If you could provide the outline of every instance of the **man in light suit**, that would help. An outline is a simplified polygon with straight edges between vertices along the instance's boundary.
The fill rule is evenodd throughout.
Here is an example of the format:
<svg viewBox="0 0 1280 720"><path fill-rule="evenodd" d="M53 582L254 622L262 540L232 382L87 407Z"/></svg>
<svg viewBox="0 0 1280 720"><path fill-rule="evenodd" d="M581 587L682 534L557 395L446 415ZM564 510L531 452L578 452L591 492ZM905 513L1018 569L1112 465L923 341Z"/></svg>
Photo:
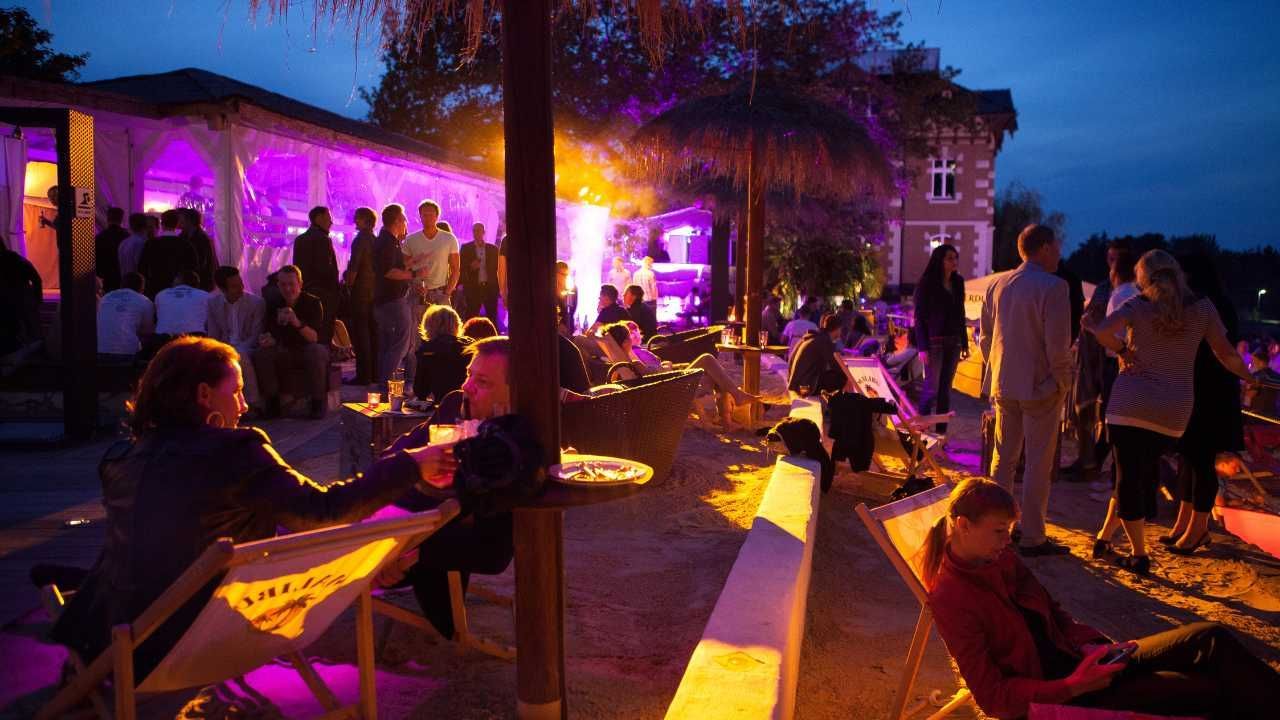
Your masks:
<svg viewBox="0 0 1280 720"><path fill-rule="evenodd" d="M261 297L245 292L243 280L235 267L221 266L214 272L214 283L220 292L210 295L208 302L207 336L234 346L240 355L246 402L256 407L260 401L252 357L263 329L265 302Z"/></svg>
<svg viewBox="0 0 1280 720"><path fill-rule="evenodd" d="M462 245L460 249L460 281L465 299L464 318L469 318L479 315L482 307L485 316L497 324L497 304L498 294L497 271L499 250L497 246L485 242L485 225L477 221L472 228L473 242Z"/></svg>
<svg viewBox="0 0 1280 720"><path fill-rule="evenodd" d="M1048 539L1045 528L1055 448L1063 403L1072 378L1071 341L1071 314L1067 282L1054 275L1061 258L1060 241L1048 227L1029 224L1017 238L1022 265L992 283L986 292L981 318L981 346L988 363L984 384L995 406L996 433L992 475L997 483L1012 492L1015 469L1026 444L1021 513L1019 552L1026 556L1068 554L1067 548Z"/></svg>

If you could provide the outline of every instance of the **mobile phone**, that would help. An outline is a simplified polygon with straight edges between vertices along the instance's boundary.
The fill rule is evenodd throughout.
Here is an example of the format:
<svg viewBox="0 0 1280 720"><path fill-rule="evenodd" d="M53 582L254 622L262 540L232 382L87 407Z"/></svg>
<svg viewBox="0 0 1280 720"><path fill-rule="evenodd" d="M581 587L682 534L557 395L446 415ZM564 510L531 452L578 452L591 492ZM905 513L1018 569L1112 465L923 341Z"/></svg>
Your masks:
<svg viewBox="0 0 1280 720"><path fill-rule="evenodd" d="M1108 665L1125 662L1137 651L1138 647L1136 643L1130 642L1113 646L1098 662L1099 665Z"/></svg>

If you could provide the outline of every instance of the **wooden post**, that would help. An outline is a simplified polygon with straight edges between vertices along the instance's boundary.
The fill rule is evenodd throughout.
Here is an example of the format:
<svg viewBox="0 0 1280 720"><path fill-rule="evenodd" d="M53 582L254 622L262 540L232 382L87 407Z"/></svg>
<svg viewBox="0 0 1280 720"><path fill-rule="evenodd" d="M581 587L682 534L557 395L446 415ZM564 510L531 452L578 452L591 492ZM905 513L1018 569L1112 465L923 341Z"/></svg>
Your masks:
<svg viewBox="0 0 1280 720"><path fill-rule="evenodd" d="M757 143L753 137L751 148L751 159L748 176L748 202L746 288L744 307L746 328L746 345L759 346L758 334L761 324L761 295L763 283L765 208L765 188ZM752 352L744 354L743 377L743 391L757 395L760 387L760 369L761 353Z"/></svg>
<svg viewBox="0 0 1280 720"><path fill-rule="evenodd" d="M730 222L728 217L718 214L713 220L709 249L709 261L711 268L710 301L709 322L714 323L724 322L727 318L730 299L728 283Z"/></svg>
<svg viewBox="0 0 1280 720"><path fill-rule="evenodd" d="M554 165L551 95L551 0L524 0L503 4L502 36L506 198L508 233L508 295L513 363L509 372L514 410L532 421L546 453L545 463L559 461L558 348L555 323L554 264L556 259ZM562 515L558 512L516 511L515 516L517 639L517 707L520 718L564 718L564 586L562 548Z"/></svg>
<svg viewBox="0 0 1280 720"><path fill-rule="evenodd" d="M744 319L745 315L744 301L746 292L747 241L748 213L749 201L745 195L743 201L739 209L736 226L736 237L734 257L735 273L734 302L734 314L736 319L740 321Z"/></svg>
<svg viewBox="0 0 1280 720"><path fill-rule="evenodd" d="M374 652L373 606L370 589L366 587L357 598L356 615L356 631L357 661L359 676L359 717L363 720L377 720L376 686L375 673L376 660Z"/></svg>

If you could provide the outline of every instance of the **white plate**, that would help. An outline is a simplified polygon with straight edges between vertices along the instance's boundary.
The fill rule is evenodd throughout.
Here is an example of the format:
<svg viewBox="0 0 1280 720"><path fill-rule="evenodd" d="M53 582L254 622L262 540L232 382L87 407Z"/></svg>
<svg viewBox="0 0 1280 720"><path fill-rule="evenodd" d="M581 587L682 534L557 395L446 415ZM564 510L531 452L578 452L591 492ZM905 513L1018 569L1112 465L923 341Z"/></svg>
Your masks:
<svg viewBox="0 0 1280 720"><path fill-rule="evenodd" d="M652 468L642 463L625 459L594 455L564 454L560 464L553 465L548 469L551 478L563 484L586 487L602 487L633 484L644 484L654 475ZM597 475L592 478L592 471L596 472L625 471L621 476L615 479L610 479Z"/></svg>

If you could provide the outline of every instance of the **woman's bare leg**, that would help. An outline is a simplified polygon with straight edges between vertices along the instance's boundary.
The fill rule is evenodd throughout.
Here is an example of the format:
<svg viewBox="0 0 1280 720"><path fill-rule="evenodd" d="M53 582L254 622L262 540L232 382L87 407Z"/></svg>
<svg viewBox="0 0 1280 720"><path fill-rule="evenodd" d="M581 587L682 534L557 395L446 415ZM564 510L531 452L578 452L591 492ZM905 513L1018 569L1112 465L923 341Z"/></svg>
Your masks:
<svg viewBox="0 0 1280 720"><path fill-rule="evenodd" d="M703 370L706 377L710 382L714 390L719 393L728 393L739 404L745 404L759 400L760 398L745 392L736 386L715 357L709 354L703 354L690 363L688 367Z"/></svg>

